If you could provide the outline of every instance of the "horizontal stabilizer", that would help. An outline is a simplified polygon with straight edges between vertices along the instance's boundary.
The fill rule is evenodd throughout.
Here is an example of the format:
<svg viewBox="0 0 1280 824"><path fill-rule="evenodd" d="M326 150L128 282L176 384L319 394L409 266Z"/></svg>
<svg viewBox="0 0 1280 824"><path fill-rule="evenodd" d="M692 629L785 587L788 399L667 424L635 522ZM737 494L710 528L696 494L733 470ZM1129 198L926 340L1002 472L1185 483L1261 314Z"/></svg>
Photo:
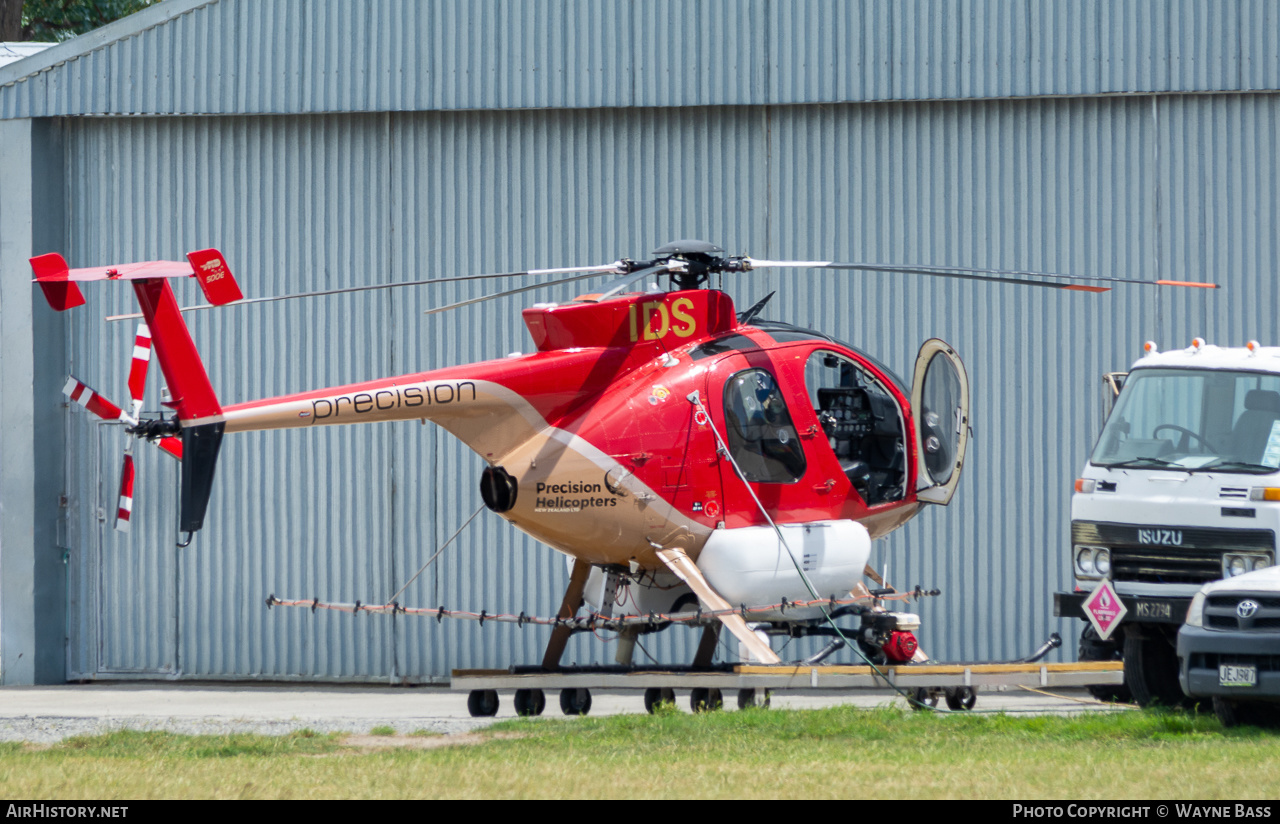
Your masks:
<svg viewBox="0 0 1280 824"><path fill-rule="evenodd" d="M76 282L107 280L147 280L178 277L196 277L209 301L216 305L222 305L242 299L242 294L221 253L213 248L189 253L187 261L151 261L74 269L70 269L61 254L51 253L29 259L35 275L34 281L40 285L50 306L60 312L86 303Z"/></svg>

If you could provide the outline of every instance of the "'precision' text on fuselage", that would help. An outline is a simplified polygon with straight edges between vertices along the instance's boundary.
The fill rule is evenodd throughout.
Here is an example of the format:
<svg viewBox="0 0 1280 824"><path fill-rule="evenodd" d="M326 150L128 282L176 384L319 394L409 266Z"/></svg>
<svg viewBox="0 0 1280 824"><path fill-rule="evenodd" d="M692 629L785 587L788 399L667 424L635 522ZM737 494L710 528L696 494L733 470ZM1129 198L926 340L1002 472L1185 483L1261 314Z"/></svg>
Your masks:
<svg viewBox="0 0 1280 824"><path fill-rule="evenodd" d="M313 400L311 418L313 423L357 415L362 415L399 409L448 404L476 400L476 386L473 382L466 381L455 383L443 383L427 386L395 387Z"/></svg>

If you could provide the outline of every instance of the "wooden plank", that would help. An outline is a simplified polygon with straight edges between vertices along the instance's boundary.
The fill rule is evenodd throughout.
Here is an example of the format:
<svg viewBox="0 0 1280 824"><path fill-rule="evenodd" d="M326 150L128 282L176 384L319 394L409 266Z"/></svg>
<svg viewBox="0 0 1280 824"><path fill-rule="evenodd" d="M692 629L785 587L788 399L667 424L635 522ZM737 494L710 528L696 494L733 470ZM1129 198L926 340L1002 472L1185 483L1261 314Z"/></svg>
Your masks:
<svg viewBox="0 0 1280 824"><path fill-rule="evenodd" d="M975 674L1014 674L1019 673L1038 674L1042 667L1049 673L1098 672L1123 671L1123 663L1118 661L1044 664L1000 664L896 665L879 667L882 672L900 675L962 675L966 670ZM870 666L837 665L812 667L806 666L769 666L753 664L736 666L733 671L741 674L784 675L807 675L814 670L820 675L866 675L874 672Z"/></svg>
<svg viewBox="0 0 1280 824"><path fill-rule="evenodd" d="M715 611L729 610L734 608L718 594L706 580L693 562L683 550L677 548L656 550L656 553L674 574L689 585L707 607ZM745 620L737 612L718 616L719 620L750 650L753 656L767 664L778 664L780 660L770 647L755 634L747 625Z"/></svg>

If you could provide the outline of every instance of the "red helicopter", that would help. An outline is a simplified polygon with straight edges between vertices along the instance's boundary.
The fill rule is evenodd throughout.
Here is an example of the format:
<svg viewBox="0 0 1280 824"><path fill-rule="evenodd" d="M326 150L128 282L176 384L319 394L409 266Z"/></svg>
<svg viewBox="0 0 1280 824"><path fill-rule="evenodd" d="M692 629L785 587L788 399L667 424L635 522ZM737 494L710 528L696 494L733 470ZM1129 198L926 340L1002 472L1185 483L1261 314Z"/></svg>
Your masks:
<svg viewBox="0 0 1280 824"><path fill-rule="evenodd" d="M606 617L620 603L640 615L706 609L738 638L749 657L764 664L781 662L760 632L831 635L829 604L861 591L872 541L908 522L927 503L947 505L961 476L970 428L967 373L953 348L934 338L921 347L909 385L869 355L819 332L758 318L769 297L739 314L727 293L707 288L708 276L773 267L888 271L1099 292L1108 287L1067 283L1076 280L1152 284L1144 281L946 267L762 260L730 255L708 242L683 239L654 250L652 259L491 276L569 274L556 284L613 274L616 279L600 292L561 303L537 303L522 313L536 351L495 360L236 404L223 404L211 385L167 278L195 276L212 305L246 302L222 255L213 249L190 253L186 262L152 262L71 270L57 253L31 259L37 282L56 311L84 303L76 282L102 279L132 281L143 318L129 384L133 405L127 413L72 377L65 392L98 416L127 423L127 433L154 443L182 461L180 529L187 537L202 527L223 435L244 431L412 420L433 421L457 437L486 462L478 483L485 506L531 536L573 559L560 617L573 616L585 601ZM842 608L862 615L858 645L883 662L919 658L912 614ZM152 337L175 415L141 419L141 396ZM118 527L127 529L132 503L133 465L126 454ZM555 627L542 666L556 669L573 628ZM706 632L694 664L709 662L717 633ZM637 630L624 631L618 661L628 664ZM747 616L735 609L747 605L775 605ZM668 290L651 282L668 277Z"/></svg>

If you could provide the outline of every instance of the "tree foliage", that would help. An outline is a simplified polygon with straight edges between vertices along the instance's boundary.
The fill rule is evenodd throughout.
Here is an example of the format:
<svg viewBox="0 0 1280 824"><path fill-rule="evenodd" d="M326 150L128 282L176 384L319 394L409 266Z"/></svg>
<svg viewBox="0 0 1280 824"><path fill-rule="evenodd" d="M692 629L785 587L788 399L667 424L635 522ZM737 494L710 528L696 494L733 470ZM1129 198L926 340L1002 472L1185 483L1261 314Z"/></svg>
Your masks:
<svg viewBox="0 0 1280 824"><path fill-rule="evenodd" d="M17 4L21 5L20 29L15 37L13 31L0 31L0 40L63 41L82 34L151 5L160 0L0 0L0 22L6 18L4 8Z"/></svg>

